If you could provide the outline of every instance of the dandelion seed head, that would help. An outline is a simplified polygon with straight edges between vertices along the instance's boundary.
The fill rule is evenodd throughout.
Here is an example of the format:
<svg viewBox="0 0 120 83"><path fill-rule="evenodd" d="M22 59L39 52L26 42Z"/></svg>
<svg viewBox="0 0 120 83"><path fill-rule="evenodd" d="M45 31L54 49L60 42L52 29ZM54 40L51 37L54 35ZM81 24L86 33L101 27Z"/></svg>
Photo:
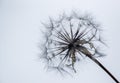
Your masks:
<svg viewBox="0 0 120 83"><path fill-rule="evenodd" d="M67 71L64 69L69 69L74 71L75 72L76 72L75 65L75 63L79 62L82 58L86 57L86 54L88 54L93 57L97 55L102 56L103 54L98 51L97 48L100 45L102 45L101 41L99 37L100 37L100 25L95 22L92 18L91 16L87 15L80 16L75 13L73 14L69 15L71 16L64 15L60 18L58 20L54 20L50 18L50 20L49 24L45 25L47 31L49 32L45 33L46 42L45 42L43 47L44 51L44 54L42 54L44 57L48 62L47 66L48 65L50 67L56 68L60 70L61 69L65 71Z"/></svg>

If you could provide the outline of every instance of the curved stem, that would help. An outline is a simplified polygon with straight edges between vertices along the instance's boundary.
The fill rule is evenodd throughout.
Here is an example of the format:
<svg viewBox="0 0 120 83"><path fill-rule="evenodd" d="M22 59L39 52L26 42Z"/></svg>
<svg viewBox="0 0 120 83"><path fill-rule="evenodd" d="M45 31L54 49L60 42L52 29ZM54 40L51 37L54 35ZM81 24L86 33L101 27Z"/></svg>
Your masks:
<svg viewBox="0 0 120 83"><path fill-rule="evenodd" d="M93 61L105 71L116 83L120 83L108 70L96 59L93 57L88 55L89 58Z"/></svg>

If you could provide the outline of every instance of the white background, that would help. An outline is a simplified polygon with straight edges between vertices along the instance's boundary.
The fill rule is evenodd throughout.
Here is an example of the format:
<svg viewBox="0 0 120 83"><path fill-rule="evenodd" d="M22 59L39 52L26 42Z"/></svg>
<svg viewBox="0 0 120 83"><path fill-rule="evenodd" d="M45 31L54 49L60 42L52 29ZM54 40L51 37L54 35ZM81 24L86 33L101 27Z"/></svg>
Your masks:
<svg viewBox="0 0 120 83"><path fill-rule="evenodd" d="M59 74L60 73L54 72L46 72L46 70L44 67L44 63L41 63L38 56L39 54L39 50L38 45L39 47L40 40L42 40L40 30L42 28L41 21L46 22L50 15L51 17L58 16L58 15L65 11L65 12L69 12L72 10L85 12L89 12L100 22L102 27L103 27L104 33L103 35L106 43L108 44L108 48L102 49L106 54L108 56L101 58L99 58L100 62L110 70L113 75L120 81L120 53L119 55L120 49L120 5L120 1L118 0L0 0L0 83L115 83L107 74L94 63L90 60L87 58L81 61L80 66L79 72L76 72L78 73L72 76L74 77L64 75L64 77Z"/></svg>

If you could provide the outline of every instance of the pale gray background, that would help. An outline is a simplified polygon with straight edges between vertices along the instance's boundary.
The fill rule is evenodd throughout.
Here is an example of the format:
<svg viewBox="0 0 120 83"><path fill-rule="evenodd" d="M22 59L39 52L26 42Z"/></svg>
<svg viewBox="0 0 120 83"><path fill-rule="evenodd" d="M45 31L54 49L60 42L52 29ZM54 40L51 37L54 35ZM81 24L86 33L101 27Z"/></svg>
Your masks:
<svg viewBox="0 0 120 83"><path fill-rule="evenodd" d="M0 0L0 83L114 83L114 81L101 69L95 64L91 61L86 58L85 60L81 61L80 66L79 72L71 77L66 75L63 77L56 72L47 72L44 68L44 64L40 62L38 56L39 52L38 45L40 39L41 41L40 34L40 29L42 28L41 21L47 22L48 17L51 16L53 17L58 15L65 11L69 13L72 9L77 11L79 10L83 12L88 12L92 13L95 18L101 23L104 30L104 34L103 35L105 40L109 47L104 49L102 49L107 55L106 57L98 59L112 72L113 75L120 80L120 53L119 55L120 49L120 1L118 0Z"/></svg>

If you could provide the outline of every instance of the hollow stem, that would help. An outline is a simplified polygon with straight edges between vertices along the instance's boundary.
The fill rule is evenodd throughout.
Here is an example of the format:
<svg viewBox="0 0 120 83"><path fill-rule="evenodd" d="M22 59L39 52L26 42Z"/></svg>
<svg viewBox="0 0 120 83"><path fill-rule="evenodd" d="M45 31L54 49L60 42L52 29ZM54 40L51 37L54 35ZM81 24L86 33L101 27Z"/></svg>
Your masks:
<svg viewBox="0 0 120 83"><path fill-rule="evenodd" d="M116 83L120 83L108 70L96 59L93 57L88 55L89 58L93 61L105 71Z"/></svg>

